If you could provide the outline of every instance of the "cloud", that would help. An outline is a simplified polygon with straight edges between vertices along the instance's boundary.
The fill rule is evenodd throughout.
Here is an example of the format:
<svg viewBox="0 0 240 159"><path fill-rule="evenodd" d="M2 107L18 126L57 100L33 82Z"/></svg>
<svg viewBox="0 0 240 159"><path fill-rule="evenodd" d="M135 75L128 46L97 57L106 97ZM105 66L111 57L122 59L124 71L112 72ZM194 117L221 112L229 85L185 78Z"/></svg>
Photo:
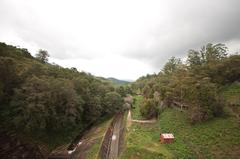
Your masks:
<svg viewBox="0 0 240 159"><path fill-rule="evenodd" d="M222 42L228 45L233 40L236 45L236 41L239 41L240 35L239 26L240 28L240 18L237 16L240 15L240 10L235 6L240 6L240 1L204 1L178 1L174 3L169 2L168 8L169 10L165 14L168 18L162 21L158 26L151 34L147 34L143 40L142 45L134 50L132 50L125 55L132 57L138 57L147 62L151 62L156 68L162 67L166 60L172 56L175 56L183 58L186 54L189 49L197 49L209 42L214 43ZM240 46L240 44L238 44L238 49Z"/></svg>
<svg viewBox="0 0 240 159"><path fill-rule="evenodd" d="M106 76L113 76L125 79L135 79L142 74L148 73L158 72L170 57L173 56L184 58L189 49L197 49L209 42L214 43L222 42L226 44L231 52L239 51L240 45L240 19L239 0L174 0L163 1L161 0L124 0L120 1L104 0L100 1L96 0L83 1L71 0L53 0L49 1L45 0L28 0L24 1L12 0L2 0L0 3L0 40L8 43L27 47L34 55L39 48L48 50L53 60L60 63L65 66L69 66L83 68L94 74Z"/></svg>
<svg viewBox="0 0 240 159"><path fill-rule="evenodd" d="M149 65L145 63L138 60L123 57L116 55L111 55L111 56L100 58L90 59L92 60L86 59L64 59L66 60L50 58L50 62L54 62L64 67L66 67L70 68L74 66L80 71L90 72L92 74L97 76L110 77L114 77L119 79L130 80L136 79L141 76L153 71L153 68ZM114 71L109 71L109 70L113 70Z"/></svg>

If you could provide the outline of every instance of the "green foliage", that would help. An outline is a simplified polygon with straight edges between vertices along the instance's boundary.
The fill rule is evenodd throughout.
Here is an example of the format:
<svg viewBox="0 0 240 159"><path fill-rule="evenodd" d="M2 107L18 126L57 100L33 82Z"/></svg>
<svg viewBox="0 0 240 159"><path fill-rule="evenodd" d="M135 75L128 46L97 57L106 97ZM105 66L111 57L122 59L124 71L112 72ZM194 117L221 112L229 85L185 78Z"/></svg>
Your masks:
<svg viewBox="0 0 240 159"><path fill-rule="evenodd" d="M129 84L130 82L122 80L121 80L114 78L108 78L104 80L110 81L114 86L124 86Z"/></svg>
<svg viewBox="0 0 240 159"><path fill-rule="evenodd" d="M8 45L4 43L1 43L0 41L0 56L9 57L15 58L17 59L28 58L33 59L33 58L30 53L29 53L27 49L23 48L18 48L14 46Z"/></svg>
<svg viewBox="0 0 240 159"><path fill-rule="evenodd" d="M173 57L165 64L163 71L158 74L149 75L139 78L132 86L135 92L139 91L145 98L150 99L154 98L154 93L157 92L160 94L160 99L164 104L166 106L176 106L181 109L188 108L188 113L186 114L193 123L204 121L223 114L223 108L225 105L225 99L219 92L224 85L232 83L239 80L240 74L240 55L235 55L227 56L227 49L225 45L221 44L208 44L198 51L196 50L190 50L188 53L187 63L183 64L180 59ZM147 108L151 108L149 102L145 106L145 110L152 110ZM142 115L146 115L145 111Z"/></svg>
<svg viewBox="0 0 240 159"><path fill-rule="evenodd" d="M48 61L48 57L50 56L46 50L44 50L40 49L36 55L36 59L43 63L47 63Z"/></svg>
<svg viewBox="0 0 240 159"><path fill-rule="evenodd" d="M204 121L212 118L213 117L219 116L223 114L224 101L220 100L220 96L218 95L217 94L217 88L215 84L210 82L208 78L203 78L205 79L200 80L196 83L193 86L189 92L188 97L188 103L191 103L191 107L189 109L189 117L192 123L195 123L200 121Z"/></svg>
<svg viewBox="0 0 240 159"><path fill-rule="evenodd" d="M110 113L116 111L114 112L121 111L121 107L122 107L124 103L123 100L119 94L115 92L109 92L109 94L108 92L104 98L104 107L105 107L104 109L106 113Z"/></svg>
<svg viewBox="0 0 240 159"><path fill-rule="evenodd" d="M117 92L123 97L127 96L126 95L125 91L123 86L119 86L121 87L116 88L116 92Z"/></svg>
<svg viewBox="0 0 240 159"><path fill-rule="evenodd" d="M143 104L140 108L141 115L145 118L148 119L150 119L157 116L158 111L157 110L157 106L154 100L152 99L146 99Z"/></svg>
<svg viewBox="0 0 240 159"><path fill-rule="evenodd" d="M223 87L221 91L223 96L226 100L226 103L229 105L235 106L239 106L240 109L240 84L239 82L235 82L230 85L226 85L228 86Z"/></svg>
<svg viewBox="0 0 240 159"><path fill-rule="evenodd" d="M169 132L174 134L175 140L173 144L166 145L167 149L174 154L176 158L237 158L239 153L240 144L239 140L240 134L240 130L236 118L229 118L231 117L223 118L216 118L210 121L199 124L194 125L190 125L188 120L185 115L185 113L172 109L167 109L160 115L159 125L161 129L161 132Z"/></svg>
<svg viewBox="0 0 240 159"><path fill-rule="evenodd" d="M6 58L0 57L0 103L5 104L9 102L14 91L14 88L18 87L20 82L19 76L17 74L17 67L16 63L13 59L9 58Z"/></svg>
<svg viewBox="0 0 240 159"><path fill-rule="evenodd" d="M166 74L171 74L172 73L179 68L182 64L181 60L174 57L171 57L167 63L165 65L163 69L163 72Z"/></svg>
<svg viewBox="0 0 240 159"><path fill-rule="evenodd" d="M0 105L1 129L7 130L19 134L23 134L27 137L37 138L38 139L47 142L51 145L57 145L59 139L67 136L68 140L75 135L81 131L107 116L111 116L117 112L122 110L123 99L118 93L114 92L114 87L110 84L102 81L89 74L83 72L79 72L73 68L70 69L61 67L55 64L51 64L47 63L47 59L48 55L47 51L40 50L36 60L30 55L26 49L22 49L0 43Z"/></svg>
<svg viewBox="0 0 240 159"><path fill-rule="evenodd" d="M131 114L133 119L137 119L138 120L143 118L140 112L140 107L141 109L143 102L144 104L144 100L143 96L134 96L134 99L135 103L134 101L132 108L134 109L131 110L132 114Z"/></svg>
<svg viewBox="0 0 240 159"><path fill-rule="evenodd" d="M239 81L240 73L240 66L239 68L240 62L240 55L231 55L227 58L223 58L221 62L217 64L212 66L211 68L211 72L209 74L212 78L213 82L214 82L218 83L222 85L226 84L230 84L236 81Z"/></svg>
<svg viewBox="0 0 240 159"><path fill-rule="evenodd" d="M125 86L125 91L127 95L132 95L133 93L132 88L129 86Z"/></svg>
<svg viewBox="0 0 240 159"><path fill-rule="evenodd" d="M130 87L126 85L127 86L122 86L116 87L116 92L120 94L122 97L126 97L128 95L132 95L133 93L131 87Z"/></svg>
<svg viewBox="0 0 240 159"><path fill-rule="evenodd" d="M62 129L70 129L76 127L81 121L81 115L82 111L83 101L80 96L77 95L73 88L72 83L68 80L62 80L44 77L40 78L34 77L27 79L20 89L16 89L16 92L11 103L13 120L14 124L16 127L26 131L41 130L41 129L49 131L58 131Z"/></svg>
<svg viewBox="0 0 240 159"><path fill-rule="evenodd" d="M227 56L227 48L224 44L218 43L219 44L214 44L208 43L205 47L204 45L200 51L202 59L202 62L208 64L215 63L223 59Z"/></svg>
<svg viewBox="0 0 240 159"><path fill-rule="evenodd" d="M144 159L151 159L172 158L174 157L172 153L163 145L161 144L159 140L160 134L160 130L158 124L144 125L137 124L133 124L130 129L127 133L126 138L127 146L126 144L126 149L123 153L121 157L123 159L129 159L133 158Z"/></svg>
<svg viewBox="0 0 240 159"><path fill-rule="evenodd" d="M159 154L164 155L164 158L231 158L238 158L239 154L240 143L239 139L240 135L240 129L236 118L230 117L217 117L210 121L207 121L203 123L199 123L194 125L190 124L186 114L188 112L181 112L176 109L167 108L161 114L157 123L151 124L139 124L133 123L126 135L127 141L127 148L123 153L122 158L137 158L141 159L146 158L153 158ZM161 144L159 140L161 133L173 133L175 139L172 144Z"/></svg>

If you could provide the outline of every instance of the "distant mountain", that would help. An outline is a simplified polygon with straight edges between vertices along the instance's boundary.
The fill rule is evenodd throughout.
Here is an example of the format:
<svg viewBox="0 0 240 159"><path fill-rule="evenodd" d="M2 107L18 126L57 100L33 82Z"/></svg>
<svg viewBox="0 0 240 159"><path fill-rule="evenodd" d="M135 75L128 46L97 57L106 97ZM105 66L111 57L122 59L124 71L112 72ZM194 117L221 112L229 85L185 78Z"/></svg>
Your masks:
<svg viewBox="0 0 240 159"><path fill-rule="evenodd" d="M130 81L122 80L117 79L112 77L107 78L101 77L96 77L99 79L103 81L106 81L111 83L115 86L128 85L126 84L132 83Z"/></svg>
<svg viewBox="0 0 240 159"><path fill-rule="evenodd" d="M131 83L131 82L123 80L121 80L114 78L110 77L106 79L108 80L114 84L115 85L126 85L130 83Z"/></svg>

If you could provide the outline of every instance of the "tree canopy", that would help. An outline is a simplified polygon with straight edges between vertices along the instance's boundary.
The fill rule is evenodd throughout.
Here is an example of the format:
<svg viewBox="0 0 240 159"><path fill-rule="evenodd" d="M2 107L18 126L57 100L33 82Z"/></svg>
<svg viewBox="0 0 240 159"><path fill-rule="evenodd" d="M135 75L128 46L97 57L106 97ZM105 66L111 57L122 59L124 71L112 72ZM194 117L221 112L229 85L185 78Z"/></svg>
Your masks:
<svg viewBox="0 0 240 159"><path fill-rule="evenodd" d="M43 63L47 63L48 61L48 57L50 56L48 52L48 51L40 49L36 55L36 59L37 59Z"/></svg>
<svg viewBox="0 0 240 159"><path fill-rule="evenodd" d="M211 119L212 118L223 114L223 108L226 102L221 93L219 93L224 86L240 81L240 55L236 54L228 55L227 48L224 44L210 44L210 43L200 49L201 50L189 50L186 63L183 63L180 59L173 57L165 64L162 71L157 74L149 75L139 78L132 86L135 92L140 92L144 96L146 101L141 110L143 116L148 117L152 115L156 106L158 109L159 103L152 103L155 91L159 93L159 97L165 106L171 107L172 106L187 109L187 113L191 123L195 123Z"/></svg>
<svg viewBox="0 0 240 159"><path fill-rule="evenodd" d="M0 129L7 129L11 128L11 131L24 134L27 136L34 136L35 132L40 132L47 137L51 134L57 134L61 135L66 131L70 136L72 131L84 131L84 129L108 116L112 116L117 112L122 111L123 99L115 90L113 86L109 83L104 82L89 74L84 72L78 72L76 68L63 68L55 64L51 64L47 63L49 55L47 51L40 49L35 58L31 56L27 50L0 43L0 109L1 125Z"/></svg>

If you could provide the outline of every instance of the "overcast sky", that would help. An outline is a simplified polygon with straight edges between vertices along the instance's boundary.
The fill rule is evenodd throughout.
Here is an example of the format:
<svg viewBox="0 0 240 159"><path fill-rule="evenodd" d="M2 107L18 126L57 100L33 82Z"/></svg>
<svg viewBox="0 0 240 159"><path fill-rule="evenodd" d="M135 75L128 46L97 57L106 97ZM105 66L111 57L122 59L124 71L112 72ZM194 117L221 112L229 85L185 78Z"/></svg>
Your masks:
<svg viewBox="0 0 240 159"><path fill-rule="evenodd" d="M214 43L225 43L229 48L230 52L240 52L240 0L144 0L86 0L82 1L78 0L0 0L0 41L27 48L34 56L38 49L45 49L51 54L50 62L54 62L65 67L76 67L79 71L83 70L97 76L110 77L133 80L148 73L158 73L169 58L173 56L184 58L189 49L197 49L209 42Z"/></svg>

